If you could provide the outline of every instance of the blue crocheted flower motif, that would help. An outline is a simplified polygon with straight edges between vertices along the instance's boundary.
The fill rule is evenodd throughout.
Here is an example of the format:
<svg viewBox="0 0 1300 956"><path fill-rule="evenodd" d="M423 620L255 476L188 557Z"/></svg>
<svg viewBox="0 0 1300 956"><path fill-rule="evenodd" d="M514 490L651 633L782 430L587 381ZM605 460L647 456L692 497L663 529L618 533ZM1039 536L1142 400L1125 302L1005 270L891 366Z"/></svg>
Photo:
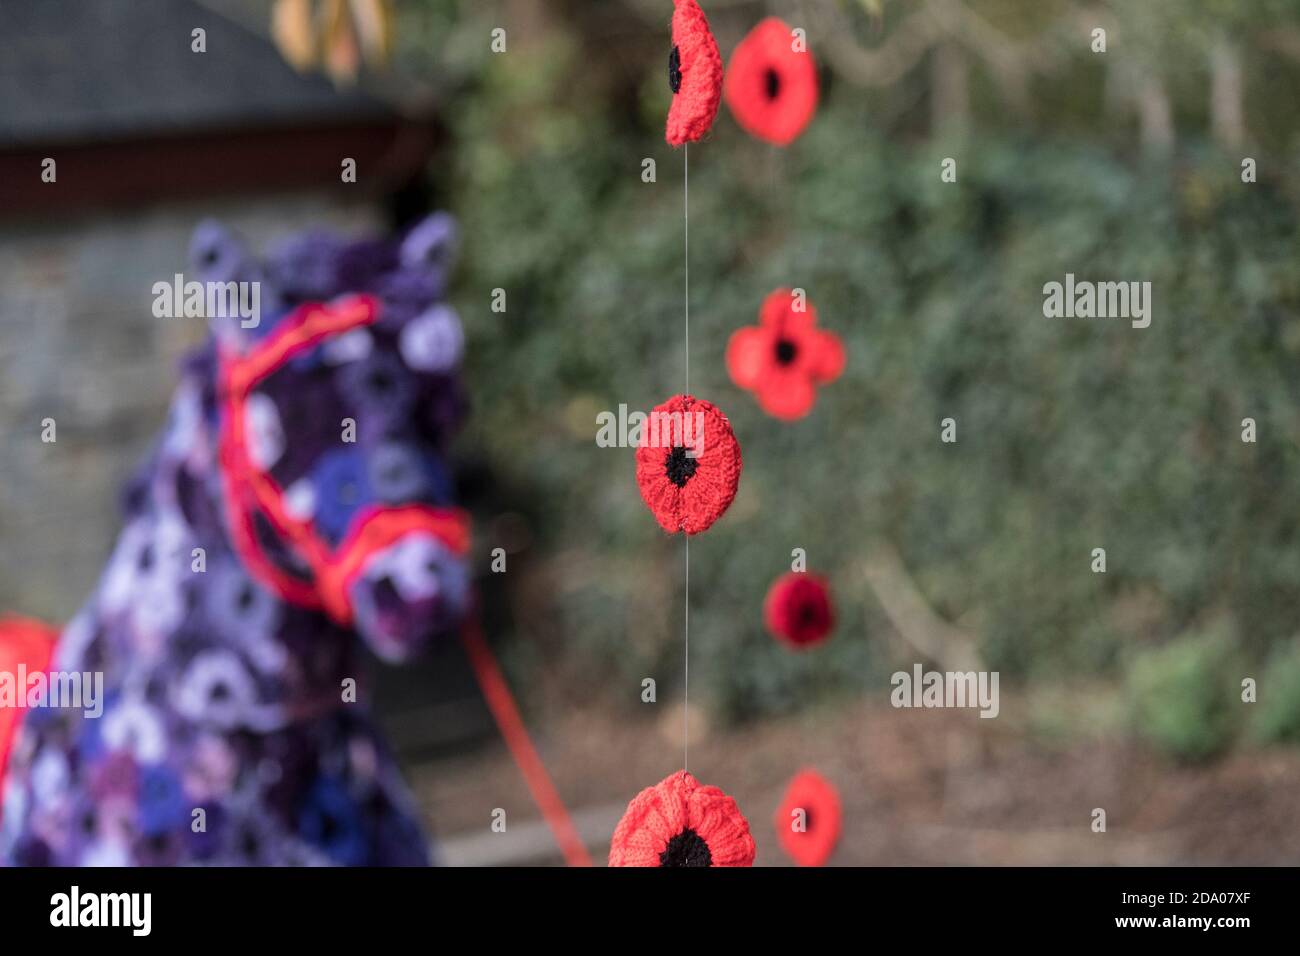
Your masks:
<svg viewBox="0 0 1300 956"><path fill-rule="evenodd" d="M317 528L334 544L344 536L353 517L361 507L374 499L374 490L370 480L368 463L359 448L347 446L325 452L309 474L316 492L314 520Z"/></svg>

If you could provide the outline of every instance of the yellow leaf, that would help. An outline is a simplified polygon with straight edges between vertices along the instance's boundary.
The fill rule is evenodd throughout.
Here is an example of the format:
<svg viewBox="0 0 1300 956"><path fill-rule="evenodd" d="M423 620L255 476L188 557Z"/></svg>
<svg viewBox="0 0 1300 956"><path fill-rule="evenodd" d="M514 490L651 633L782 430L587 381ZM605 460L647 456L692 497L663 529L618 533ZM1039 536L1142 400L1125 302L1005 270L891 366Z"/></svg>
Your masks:
<svg viewBox="0 0 1300 956"><path fill-rule="evenodd" d="M301 71L311 66L317 58L317 49L312 20L311 0L276 0L272 13L272 37L282 56L296 70Z"/></svg>
<svg viewBox="0 0 1300 956"><path fill-rule="evenodd" d="M336 83L350 82L355 79L360 63L360 51L351 18L348 14L346 0L328 0L324 37L325 63L328 73Z"/></svg>
<svg viewBox="0 0 1300 956"><path fill-rule="evenodd" d="M366 59L378 63L386 63L391 54L393 33L393 10L390 0L352 0L351 4L354 20L360 40L360 44Z"/></svg>

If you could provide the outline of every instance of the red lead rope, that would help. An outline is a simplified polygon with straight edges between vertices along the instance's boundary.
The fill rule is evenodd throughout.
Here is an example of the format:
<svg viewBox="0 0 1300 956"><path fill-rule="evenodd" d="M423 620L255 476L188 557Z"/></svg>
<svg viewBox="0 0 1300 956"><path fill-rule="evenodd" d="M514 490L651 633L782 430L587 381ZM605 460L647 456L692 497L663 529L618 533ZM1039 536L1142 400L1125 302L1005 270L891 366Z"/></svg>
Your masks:
<svg viewBox="0 0 1300 956"><path fill-rule="evenodd" d="M592 866L592 861L526 730L511 692L484 637L476 613L471 609L460 631L461 639L488 706L509 749L524 778L533 798L551 829L569 866Z"/></svg>

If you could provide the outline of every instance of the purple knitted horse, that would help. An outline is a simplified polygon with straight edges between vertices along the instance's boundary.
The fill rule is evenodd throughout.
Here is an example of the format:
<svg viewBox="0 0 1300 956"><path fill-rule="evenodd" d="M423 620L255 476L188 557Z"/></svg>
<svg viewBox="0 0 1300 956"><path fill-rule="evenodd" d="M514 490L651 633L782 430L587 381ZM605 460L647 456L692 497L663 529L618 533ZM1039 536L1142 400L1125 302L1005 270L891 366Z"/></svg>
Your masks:
<svg viewBox="0 0 1300 956"><path fill-rule="evenodd" d="M311 864L410 865L428 863L428 850L410 797L354 686L362 641L386 661L403 660L466 615L468 522L451 504L454 489L442 453L465 408L456 376L464 340L458 318L442 300L455 232L449 217L435 214L398 241L344 241L318 232L293 240L260 264L219 225L200 225L191 246L192 269L206 283L259 282L265 318L254 328L218 319L206 345L186 360L164 433L126 493L124 528L93 595L58 638L50 665L54 672L103 674L102 714L39 705L26 711L14 739L0 804L0 861L21 865Z"/></svg>

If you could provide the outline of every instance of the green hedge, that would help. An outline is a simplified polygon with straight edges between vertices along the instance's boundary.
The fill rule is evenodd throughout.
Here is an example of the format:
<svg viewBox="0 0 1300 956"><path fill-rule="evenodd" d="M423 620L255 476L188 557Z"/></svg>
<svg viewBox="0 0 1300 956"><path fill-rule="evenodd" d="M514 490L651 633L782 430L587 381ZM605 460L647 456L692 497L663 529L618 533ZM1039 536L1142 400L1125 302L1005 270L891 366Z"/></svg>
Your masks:
<svg viewBox="0 0 1300 956"><path fill-rule="evenodd" d="M1038 138L907 144L877 133L868 104L846 89L833 92L806 136L784 152L751 141L723 114L709 142L690 148L691 387L729 414L745 453L741 492L730 514L691 545L692 697L729 718L799 708L826 691L872 688L885 700L887 672L912 657L883 640L890 630L860 571L871 539L891 540L935 611L977 633L986 659L1009 680L1121 674L1128 653L1174 640L1209 617L1231 621L1236 647L1252 660L1291 635L1300 609L1300 522L1291 492L1300 486L1295 199L1264 170L1257 184L1240 183L1239 158L1195 149L1161 165L1142 165L1088 140ZM643 410L682 389L682 158L661 141L663 95L651 87L629 113L573 88L574 49L553 44L500 60L454 117L458 164L452 196L467 233L459 302L467 327L475 414L466 446L485 454L508 486L527 490L538 548L555 574L548 603L562 625L542 654L590 687L636 706L640 677L654 675L669 694L681 670L682 540L663 536L638 498L631 452L595 447L596 412L623 404ZM848 368L803 422L779 424L729 382L722 358L729 333L755 321L760 300L776 285L801 286L848 347ZM788 566L792 547L807 548L811 567L830 575L840 610L840 630L827 648L796 657L763 634L759 607L768 584ZM1081 279L1151 281L1155 305L1151 328L1135 330L1125 321L1044 318L1042 286L1071 272ZM958 159L958 183L940 182L942 157ZM957 419L958 443L941 444L939 421ZM1092 548L1107 549L1107 573L1090 572ZM507 290L507 313L489 311L492 288ZM658 182L641 182L642 157L657 160ZM1242 418L1256 419L1259 442L1241 442Z"/></svg>

